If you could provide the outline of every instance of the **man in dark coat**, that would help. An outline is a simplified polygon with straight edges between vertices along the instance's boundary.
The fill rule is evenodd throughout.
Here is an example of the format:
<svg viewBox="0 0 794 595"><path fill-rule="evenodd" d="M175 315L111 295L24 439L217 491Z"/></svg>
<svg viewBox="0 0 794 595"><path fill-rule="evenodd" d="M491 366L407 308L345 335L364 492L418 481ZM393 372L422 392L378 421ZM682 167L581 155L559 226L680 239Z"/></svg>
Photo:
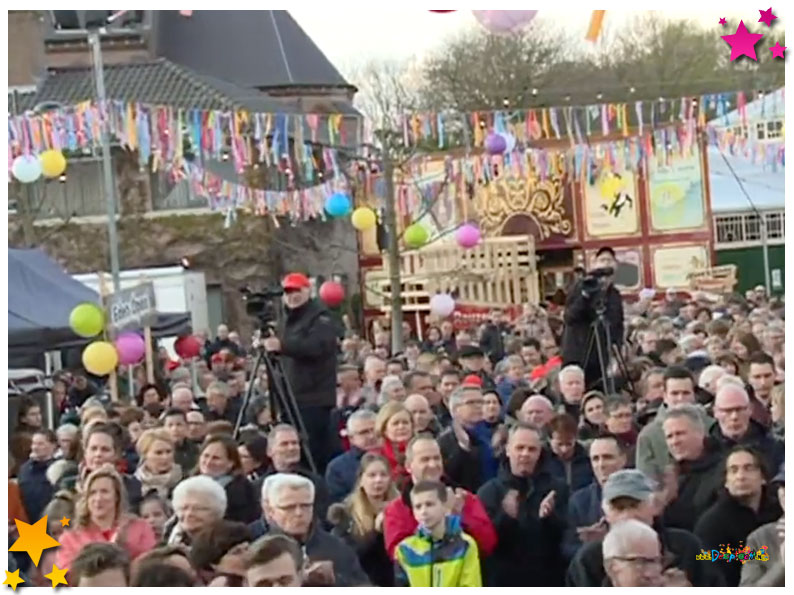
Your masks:
<svg viewBox="0 0 794 595"><path fill-rule="evenodd" d="M340 502L352 492L357 478L359 466L362 456L367 452L377 447L378 439L375 427L376 415L373 411L366 409L359 409L348 418L346 426L347 436L350 442L350 449L333 459L327 466L325 476L330 502L335 503Z"/></svg>
<svg viewBox="0 0 794 595"><path fill-rule="evenodd" d="M574 284L567 296L564 317L565 327L562 344L563 365L576 364L585 370L587 391L600 386L601 374L597 347L593 339L593 323L597 318L597 309L604 307L604 318L610 332L610 343L608 345L605 328L598 327L598 339L607 364L611 353L612 345L621 346L623 342L624 326L624 318L622 300L619 292L614 286L614 271L618 265L614 251L611 247L602 247L597 253L594 269L602 273L612 268L613 274L597 277L588 276Z"/></svg>
<svg viewBox="0 0 794 595"><path fill-rule="evenodd" d="M46 476L46 472L53 460L54 453L58 447L56 435L50 429L40 429L34 431L32 435L30 457L21 467L18 476L18 482L25 510L31 523L40 519L44 510L51 499L53 494L53 488Z"/></svg>
<svg viewBox="0 0 794 595"><path fill-rule="evenodd" d="M505 355L504 338L504 334L508 329L500 322L501 314L499 311L493 311L487 324L483 328L480 339L479 344L486 355L494 365L501 361Z"/></svg>
<svg viewBox="0 0 794 595"><path fill-rule="evenodd" d="M493 380L484 369L485 365L485 356L483 350L479 347L472 345L465 345L459 350L457 355L458 361L462 369L462 373L464 380L469 376L476 376L480 381L482 390L496 391L496 386Z"/></svg>
<svg viewBox="0 0 794 595"><path fill-rule="evenodd" d="M299 273L291 273L283 279L284 301L287 310L286 321L281 338L269 337L264 339L264 347L268 352L280 352L285 375L291 386L310 441L309 445L318 473L324 472L331 445L331 412L336 402L337 378L337 341L338 327L327 310L319 301L310 298L310 283L307 277Z"/></svg>
<svg viewBox="0 0 794 595"><path fill-rule="evenodd" d="M593 474L589 458L585 449L577 440L577 424L575 419L567 414L559 414L552 419L548 427L550 436L548 457L544 459L547 469L552 476L564 482L571 492L585 487L593 481Z"/></svg>
<svg viewBox="0 0 794 595"><path fill-rule="evenodd" d="M497 547L492 556L485 560L485 573L488 586L561 586L564 569L560 553L560 544L565 523L568 490L564 483L551 476L541 462L543 452L540 433L534 428L520 423L510 428L506 449L508 462L500 470L499 475L481 487L478 494L496 529L498 537Z"/></svg>

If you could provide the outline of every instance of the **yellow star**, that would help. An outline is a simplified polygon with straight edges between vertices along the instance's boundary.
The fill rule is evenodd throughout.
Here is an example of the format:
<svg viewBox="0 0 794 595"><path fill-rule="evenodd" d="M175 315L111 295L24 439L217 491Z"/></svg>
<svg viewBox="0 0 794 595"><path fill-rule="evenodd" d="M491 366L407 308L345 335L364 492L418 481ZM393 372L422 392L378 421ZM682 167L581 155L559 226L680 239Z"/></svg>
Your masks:
<svg viewBox="0 0 794 595"><path fill-rule="evenodd" d="M65 517L64 517L60 520L62 527L70 526L69 525L70 519Z"/></svg>
<svg viewBox="0 0 794 595"><path fill-rule="evenodd" d="M47 534L47 516L45 516L32 525L19 520L15 519L16 526L19 533L19 537L9 549L8 552L27 552L36 567L38 566L43 550L58 546L59 542Z"/></svg>
<svg viewBox="0 0 794 595"><path fill-rule="evenodd" d="M8 585L15 591L18 585L25 582L19 575L19 568L13 572L5 571L6 577L5 581L1 584Z"/></svg>
<svg viewBox="0 0 794 595"><path fill-rule="evenodd" d="M53 588L60 584L67 585L66 576L68 569L59 569L57 565L53 564L53 568L51 573L44 575L44 577L51 580Z"/></svg>

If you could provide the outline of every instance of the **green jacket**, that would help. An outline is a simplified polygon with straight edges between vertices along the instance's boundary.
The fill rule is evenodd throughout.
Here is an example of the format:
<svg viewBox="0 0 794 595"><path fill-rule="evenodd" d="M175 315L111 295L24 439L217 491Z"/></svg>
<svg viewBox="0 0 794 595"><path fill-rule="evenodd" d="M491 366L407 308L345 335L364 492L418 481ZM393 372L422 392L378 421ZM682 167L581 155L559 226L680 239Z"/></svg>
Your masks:
<svg viewBox="0 0 794 595"><path fill-rule="evenodd" d="M425 587L482 587L478 547L473 538L462 532L460 516L455 515L446 517L446 532L442 540L435 542L425 529L420 527L415 534L402 540L395 549L395 564L396 586Z"/></svg>

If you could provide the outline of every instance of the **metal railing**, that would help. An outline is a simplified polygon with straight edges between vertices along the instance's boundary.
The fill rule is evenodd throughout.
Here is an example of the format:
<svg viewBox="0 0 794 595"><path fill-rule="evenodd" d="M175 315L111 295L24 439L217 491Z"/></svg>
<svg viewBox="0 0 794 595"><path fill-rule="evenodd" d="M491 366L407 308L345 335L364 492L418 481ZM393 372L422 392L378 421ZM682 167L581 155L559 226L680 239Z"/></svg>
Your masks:
<svg viewBox="0 0 794 595"><path fill-rule="evenodd" d="M728 247L739 247L761 245L762 240L761 221L758 214L751 212L714 215L715 248ZM770 244L782 244L785 240L785 210L780 210L760 212L765 218L767 229L767 237Z"/></svg>

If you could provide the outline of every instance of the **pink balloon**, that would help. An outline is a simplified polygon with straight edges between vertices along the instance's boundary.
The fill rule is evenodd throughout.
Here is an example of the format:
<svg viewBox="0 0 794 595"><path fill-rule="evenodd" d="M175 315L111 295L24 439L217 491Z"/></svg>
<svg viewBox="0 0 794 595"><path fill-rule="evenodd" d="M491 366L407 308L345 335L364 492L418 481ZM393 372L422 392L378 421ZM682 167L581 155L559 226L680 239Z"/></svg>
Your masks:
<svg viewBox="0 0 794 595"><path fill-rule="evenodd" d="M479 228L472 224L465 224L458 229L456 233L456 237L459 245L464 248L473 248L479 243L481 235Z"/></svg>
<svg viewBox="0 0 794 595"><path fill-rule="evenodd" d="M537 14L538 10L472 10L473 14L480 24L493 33L511 33L519 30L529 24Z"/></svg>
<svg viewBox="0 0 794 595"><path fill-rule="evenodd" d="M139 363L143 358L145 354L145 344L144 340L139 334L132 332L119 334L115 341L115 345L118 352L120 364L129 365Z"/></svg>

